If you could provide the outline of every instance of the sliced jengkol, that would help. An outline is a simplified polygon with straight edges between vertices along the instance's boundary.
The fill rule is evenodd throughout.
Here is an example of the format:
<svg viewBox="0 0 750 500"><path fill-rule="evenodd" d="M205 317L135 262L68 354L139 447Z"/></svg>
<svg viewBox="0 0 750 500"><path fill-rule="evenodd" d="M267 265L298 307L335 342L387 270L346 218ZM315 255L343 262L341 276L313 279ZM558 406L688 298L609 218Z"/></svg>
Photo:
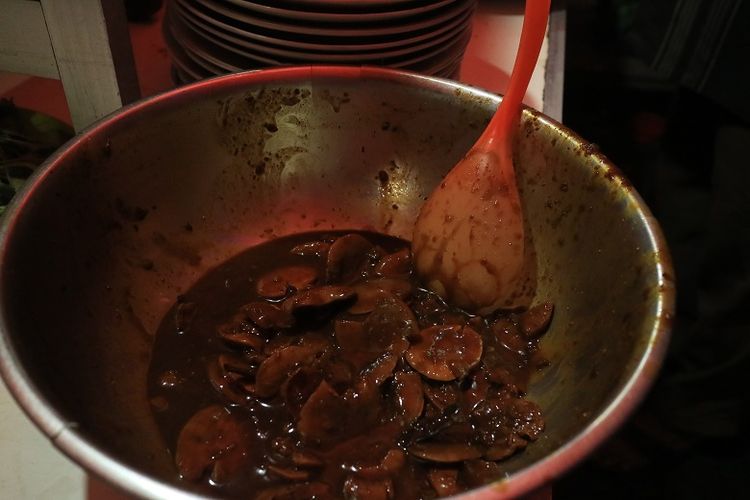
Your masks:
<svg viewBox="0 0 750 500"><path fill-rule="evenodd" d="M256 301L243 306L243 310L249 319L260 328L268 330L273 329L282 329L291 327L293 323L293 319L289 313L278 305L263 301Z"/></svg>
<svg viewBox="0 0 750 500"><path fill-rule="evenodd" d="M528 338L534 339L545 333L551 321L554 310L554 305L550 302L543 302L532 307L520 315L519 321L522 333Z"/></svg>
<svg viewBox="0 0 750 500"><path fill-rule="evenodd" d="M366 479L376 480L391 477L397 473L406 464L406 455L401 449L396 448L389 450L378 465L359 467L356 471L356 475Z"/></svg>
<svg viewBox="0 0 750 500"><path fill-rule="evenodd" d="M429 379L440 381L450 381L464 376L481 360L483 344L481 336L470 327L463 325L437 325L424 329L415 336L406 354L406 360L417 371Z"/></svg>
<svg viewBox="0 0 750 500"><path fill-rule="evenodd" d="M390 297L381 301L366 318L363 322L344 319L337 320L334 324L334 333L346 359L352 363L358 371L366 369L373 370L372 365L377 361L382 369L388 364L392 365L391 373L399 361L404 351L408 346L406 339L417 331L416 320L407 305L395 297ZM390 360L381 359L389 356Z"/></svg>
<svg viewBox="0 0 750 500"><path fill-rule="evenodd" d="M208 474L214 484L222 484L233 479L250 459L252 452L246 446L251 429L240 419L219 406L210 406L199 411L188 421L179 434L176 450L176 462L180 475L187 480L195 481Z"/></svg>
<svg viewBox="0 0 750 500"><path fill-rule="evenodd" d="M480 365L470 373L465 382L465 387L462 392L461 399L462 410L467 414L471 412L477 404L486 400L490 391L490 382L487 376L485 367Z"/></svg>
<svg viewBox="0 0 750 500"><path fill-rule="evenodd" d="M345 480L343 489L344 497L348 500L390 500L394 498L394 493L393 484L390 479L370 480L355 476L350 476Z"/></svg>
<svg viewBox="0 0 750 500"><path fill-rule="evenodd" d="M220 326L217 330L219 337L232 347L260 352L262 351L266 340L261 336L259 330L256 326L246 319L246 315L243 313L236 316L230 322Z"/></svg>
<svg viewBox="0 0 750 500"><path fill-rule="evenodd" d="M440 469L430 469L428 472L428 479L431 485L435 490L437 494L441 497L449 496L458 494L462 489L459 484L458 479L458 470L451 468L442 468Z"/></svg>
<svg viewBox="0 0 750 500"><path fill-rule="evenodd" d="M356 315L371 313L380 302L392 296L390 292L383 289L371 281L366 282L357 284L352 286L358 296L356 302L349 308L349 312Z"/></svg>
<svg viewBox="0 0 750 500"><path fill-rule="evenodd" d="M208 335L209 379L233 414L216 406L198 412L180 435L178 466L185 479L224 483L227 494L235 494L234 486L248 480L257 498L283 500L341 497L371 500L410 496L449 496L500 477L495 461L504 460L538 437L544 426L538 406L522 398L527 376L523 368L529 364L539 336L547 329L553 312L552 304L542 303L525 312L474 316L444 303L439 297L419 287L413 275L409 248L387 253L394 245L354 233L338 237L322 236L292 248L293 242L279 252L280 264L254 271L234 283L250 283L248 302L225 323L211 325L218 336ZM241 478L234 485L226 482L255 470L265 470L266 478ZM240 433L246 437L242 444L234 443ZM209 318L201 313L200 324Z"/></svg>
<svg viewBox="0 0 750 500"><path fill-rule="evenodd" d="M313 363L317 358L329 345L326 341L316 337L303 337L300 345L293 345L280 349L265 359L258 369L255 378L255 393L258 397L267 398L275 395L290 375L294 373L296 368Z"/></svg>
<svg viewBox="0 0 750 500"><path fill-rule="evenodd" d="M508 318L498 318L491 326L491 331L504 347L519 356L525 357L529 347L529 342L527 338L521 334L520 328Z"/></svg>
<svg viewBox="0 0 750 500"><path fill-rule="evenodd" d="M360 321L344 319L339 319L334 322L334 334L337 342L341 349L348 351L362 350L365 343L364 324Z"/></svg>
<svg viewBox="0 0 750 500"><path fill-rule="evenodd" d="M326 279L328 283L338 282L342 282L346 283L357 278L364 269L369 259L367 255L368 251L373 248L373 244L359 234L353 233L338 237L331 245L327 253L326 268Z"/></svg>
<svg viewBox="0 0 750 500"><path fill-rule="evenodd" d="M253 394L255 390L254 380L257 369L257 365L246 358L237 355L223 354L218 356L214 362L209 363L207 369L209 381L217 392L233 403L242 404L246 402L249 395Z"/></svg>
<svg viewBox="0 0 750 500"><path fill-rule="evenodd" d="M390 298L405 299L409 297L413 292L414 288L410 282L402 279L390 278L377 278L353 285L353 288L357 294L357 300L348 310L353 314L365 314L373 311L379 303Z"/></svg>
<svg viewBox="0 0 750 500"><path fill-rule="evenodd" d="M404 339L398 339L392 344L389 350L383 353L377 358L364 370L363 370L355 384L355 389L361 393L368 391L368 387L372 388L376 388L382 385L385 381L391 377L400 359L408 344Z"/></svg>
<svg viewBox="0 0 750 500"><path fill-rule="evenodd" d="M291 249L290 253L302 256L312 256L321 257L327 254L328 250L330 247L330 243L325 241L310 241L297 245Z"/></svg>
<svg viewBox="0 0 750 500"><path fill-rule="evenodd" d="M440 411L442 411L449 406L458 404L459 392L456 384L446 384L442 383L436 384L434 382L424 381L423 384L423 391L426 397L432 405L433 405Z"/></svg>
<svg viewBox="0 0 750 500"><path fill-rule="evenodd" d="M483 453L482 449L478 446L467 443L453 443L433 441L415 443L409 446L408 450L410 454L418 458L429 461L439 463L454 463L482 457Z"/></svg>
<svg viewBox="0 0 750 500"><path fill-rule="evenodd" d="M317 388L310 396L301 410L297 428L305 442L314 443L326 443L332 441L339 435L342 425L347 422L341 420L347 416L347 403L326 381L322 381Z"/></svg>
<svg viewBox="0 0 750 500"><path fill-rule="evenodd" d="M288 467L272 464L267 466L269 473L274 476L292 481L304 481L310 478L310 472L306 470L301 470L294 467Z"/></svg>
<svg viewBox="0 0 750 500"><path fill-rule="evenodd" d="M421 416L424 406L424 394L422 388L422 381L420 375L415 372L402 372L395 373L393 382L396 401L403 420L405 424L409 424Z"/></svg>
<svg viewBox="0 0 750 500"><path fill-rule="evenodd" d="M320 369L305 365L296 369L287 379L282 385L281 390L286 408L292 416L297 417L301 409L323 379L323 375Z"/></svg>
<svg viewBox="0 0 750 500"><path fill-rule="evenodd" d="M356 298L356 293L350 286L326 285L305 290L289 298L284 302L283 309L288 312L294 317L301 321L314 323L326 320L332 316L336 311L337 307L352 303Z"/></svg>
<svg viewBox="0 0 750 500"><path fill-rule="evenodd" d="M390 277L405 278L410 277L412 272L411 259L411 253L409 248L405 248L396 252L386 255L379 260L374 269L375 273L380 276Z"/></svg>
<svg viewBox="0 0 750 500"><path fill-rule="evenodd" d="M502 439L498 440L491 446L486 449L483 455L484 459L492 461L498 461L509 457L527 446L529 442L515 434L509 434Z"/></svg>
<svg viewBox="0 0 750 500"><path fill-rule="evenodd" d="M480 402L471 413L470 419L476 431L476 439L482 442L486 447L483 457L490 460L500 460L508 457L520 449L524 448L529 440L535 440L543 430L543 422L540 411L537 405L529 400L513 397L495 398Z"/></svg>
<svg viewBox="0 0 750 500"><path fill-rule="evenodd" d="M308 468L315 468L322 467L324 464L323 460L315 454L311 452L299 450L295 450L291 455L291 459L294 464L299 467Z"/></svg>
<svg viewBox="0 0 750 500"><path fill-rule="evenodd" d="M396 339L409 339L417 333L417 322L412 312L404 302L394 297L392 297L380 302L363 323L368 349L379 354L388 349Z"/></svg>

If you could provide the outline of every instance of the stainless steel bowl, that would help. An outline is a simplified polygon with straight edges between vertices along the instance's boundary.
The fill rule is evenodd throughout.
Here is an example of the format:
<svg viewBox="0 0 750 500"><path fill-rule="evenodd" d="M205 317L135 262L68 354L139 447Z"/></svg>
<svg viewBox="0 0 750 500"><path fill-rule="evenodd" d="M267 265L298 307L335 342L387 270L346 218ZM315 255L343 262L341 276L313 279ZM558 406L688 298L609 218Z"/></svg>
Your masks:
<svg viewBox="0 0 750 500"><path fill-rule="evenodd" d="M408 238L421 202L478 137L500 100L496 96L449 81L375 68L297 67L238 74L205 81L130 105L89 128L54 154L16 198L0 228L0 366L7 385L25 411L57 447L88 470L134 494L154 498L191 497L190 485L179 481L166 446L155 427L146 397L146 376L154 332L173 300L209 269L251 245L284 234L313 229L368 228ZM548 429L535 444L503 464L508 474L473 494L515 497L551 481L585 457L627 418L655 378L666 347L674 301L671 264L659 227L633 188L596 149L556 122L526 109L518 142L518 164L523 200L538 254L539 298L556 302L555 319L542 344L551 366L535 375L529 396L544 408Z"/></svg>

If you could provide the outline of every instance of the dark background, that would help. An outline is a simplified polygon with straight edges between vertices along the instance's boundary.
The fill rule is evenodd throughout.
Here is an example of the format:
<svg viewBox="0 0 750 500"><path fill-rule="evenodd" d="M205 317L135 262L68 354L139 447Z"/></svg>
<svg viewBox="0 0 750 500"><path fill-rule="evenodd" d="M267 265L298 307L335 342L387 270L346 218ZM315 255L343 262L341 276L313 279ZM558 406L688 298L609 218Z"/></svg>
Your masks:
<svg viewBox="0 0 750 500"><path fill-rule="evenodd" d="M750 79L747 72L750 65L750 5L742 0L723 2L652 0L580 0L567 2L567 40L563 123L594 143L632 180L662 225L675 262L678 295L677 316L667 360L653 391L629 423L587 461L554 485L554 500L589 498L749 498L747 479L750 474L750 277L750 126ZM682 39L675 40L674 15L684 28ZM692 4L692 23L678 4ZM715 8L724 8L723 15L716 15Z"/></svg>

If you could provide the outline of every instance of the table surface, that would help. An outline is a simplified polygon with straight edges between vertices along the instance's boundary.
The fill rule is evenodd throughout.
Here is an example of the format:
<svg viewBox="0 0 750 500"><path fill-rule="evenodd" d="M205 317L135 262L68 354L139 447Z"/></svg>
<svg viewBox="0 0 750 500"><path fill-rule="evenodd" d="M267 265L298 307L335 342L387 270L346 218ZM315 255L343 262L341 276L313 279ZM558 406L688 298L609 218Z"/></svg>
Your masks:
<svg viewBox="0 0 750 500"><path fill-rule="evenodd" d="M55 448L24 415L7 391L4 385L0 384L0 464L0 499L80 500L85 499L125 499L124 495L95 480L89 480L83 471ZM461 69L460 78L462 82L494 92L503 93L508 81L522 24L522 6L515 2L482 2L475 17L473 33ZM525 103L559 120L562 113L562 75L564 47L564 11L553 12L547 39L544 44L538 64L525 99ZM143 96L151 95L172 88L169 67L169 62L159 26L162 13L153 25L131 25L131 37ZM69 123L70 119L61 87L58 81L0 73L0 96L13 98L17 105L47 113Z"/></svg>

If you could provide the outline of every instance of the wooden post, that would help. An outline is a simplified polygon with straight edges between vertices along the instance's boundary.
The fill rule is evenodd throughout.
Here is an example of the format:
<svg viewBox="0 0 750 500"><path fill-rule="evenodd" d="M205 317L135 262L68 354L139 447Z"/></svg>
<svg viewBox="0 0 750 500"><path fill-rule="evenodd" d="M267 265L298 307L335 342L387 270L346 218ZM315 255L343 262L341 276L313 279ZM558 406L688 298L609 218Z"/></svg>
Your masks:
<svg viewBox="0 0 750 500"><path fill-rule="evenodd" d="M91 123L139 97L139 91L125 13L122 0L40 0L59 75L63 85L75 130L80 130Z"/></svg>
<svg viewBox="0 0 750 500"><path fill-rule="evenodd" d="M40 3L26 0L0 0L0 68L6 71L57 79L59 75L51 43L46 27Z"/></svg>

